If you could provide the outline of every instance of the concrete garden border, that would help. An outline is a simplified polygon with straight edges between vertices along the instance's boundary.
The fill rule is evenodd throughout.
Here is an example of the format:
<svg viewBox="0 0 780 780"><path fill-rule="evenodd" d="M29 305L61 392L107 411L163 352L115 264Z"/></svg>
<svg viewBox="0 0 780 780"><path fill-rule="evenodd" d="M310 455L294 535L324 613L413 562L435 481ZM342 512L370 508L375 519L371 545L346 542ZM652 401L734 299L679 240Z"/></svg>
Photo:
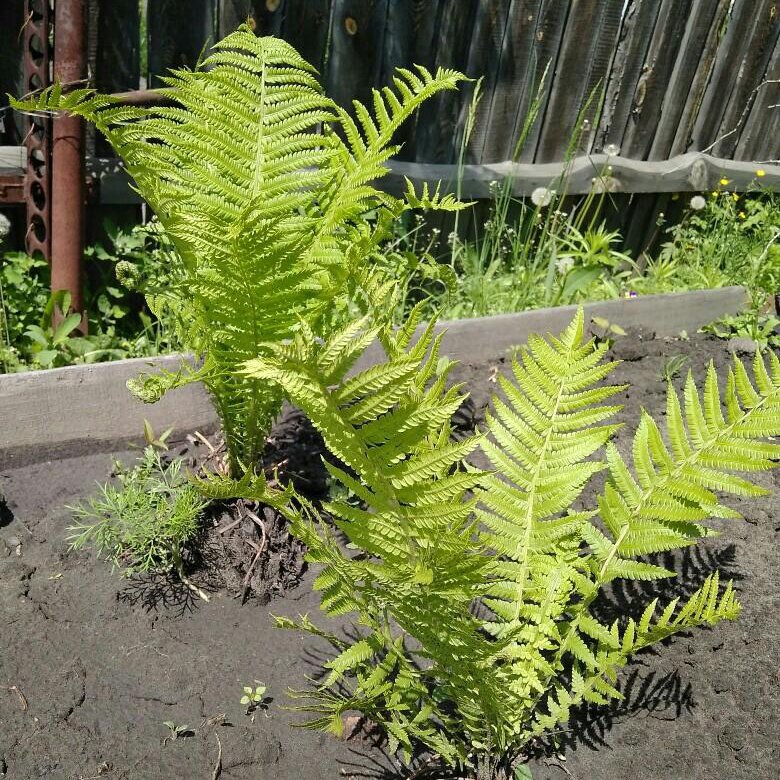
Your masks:
<svg viewBox="0 0 780 780"><path fill-rule="evenodd" d="M107 451L122 443L141 440L144 418L159 432L171 426L177 433L214 430L218 421L204 388L199 383L171 392L155 405L145 405L132 397L125 387L127 379L160 366L175 370L181 358L175 355L153 359L136 359L0 376L0 469L90 450ZM660 336L674 336L685 330L691 333L712 320L744 309L747 293L741 286L642 297L586 304L586 316L600 316L625 328L645 327ZM457 360L500 358L511 347L525 342L530 332L560 332L571 319L576 309L575 305L489 317L442 322L438 327L447 331L442 344L442 353ZM381 352L377 345L361 359L364 366L379 359Z"/></svg>

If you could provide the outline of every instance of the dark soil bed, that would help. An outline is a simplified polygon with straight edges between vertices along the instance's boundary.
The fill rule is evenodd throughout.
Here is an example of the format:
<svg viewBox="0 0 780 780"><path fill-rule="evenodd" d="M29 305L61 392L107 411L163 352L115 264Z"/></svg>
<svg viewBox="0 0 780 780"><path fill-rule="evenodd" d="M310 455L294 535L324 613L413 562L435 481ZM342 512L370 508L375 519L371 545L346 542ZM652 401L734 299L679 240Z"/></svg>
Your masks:
<svg viewBox="0 0 780 780"><path fill-rule="evenodd" d="M0 488L8 502L0 511L0 776L21 780L253 779L405 778L380 748L358 736L345 741L290 726L299 716L283 709L286 687L303 687L304 675L316 672L320 651L310 639L272 628L271 614L317 613L317 597L310 592L311 576L273 518L264 518L274 530L266 552L244 587L250 550L243 551L241 539L212 540L192 577L213 590L209 604L168 583L145 579L125 580L89 552L69 553L63 536L70 519L66 506L85 496L110 475L111 457L97 453L0 472ZM580 710L553 750L533 763L535 780L573 778L580 780L755 779L780 777L780 547L780 499L777 495L740 506L747 521L723 523L725 534L670 562L682 573L678 592L690 593L714 567L736 580L745 610L737 623L678 637L655 652L642 653L621 678L626 700L610 710ZM665 357L683 353L698 377L711 357L722 371L730 356L722 342L697 336L688 341L655 340L635 334L616 343L614 354L624 360L615 377L634 386L625 398L624 420L634 421L641 406L660 416L666 389L660 376ZM506 367L477 362L459 366L459 376L472 390L472 404L459 415L464 428L480 420L497 371ZM299 430L306 442L296 473L306 479L322 479L316 468L317 437L294 415L277 433L276 446L294 452ZM242 686L263 680L273 701L268 710L248 717L239 702ZM653 588L616 589L601 606L604 613L627 610L630 597L652 598ZM189 725L189 734L165 743L166 721ZM234 527L249 535L256 533L246 517ZM776 490L779 476L767 474L761 483ZM215 518L224 525L236 517L234 508ZM662 598L675 596L673 584L663 583ZM629 429L618 438L627 444Z"/></svg>

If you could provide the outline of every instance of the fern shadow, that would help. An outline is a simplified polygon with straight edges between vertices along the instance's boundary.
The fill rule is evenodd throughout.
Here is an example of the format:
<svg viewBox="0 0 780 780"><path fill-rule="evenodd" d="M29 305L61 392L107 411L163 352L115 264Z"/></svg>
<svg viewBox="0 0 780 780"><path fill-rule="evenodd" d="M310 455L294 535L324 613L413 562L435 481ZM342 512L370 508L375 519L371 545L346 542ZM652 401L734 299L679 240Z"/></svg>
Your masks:
<svg viewBox="0 0 780 780"><path fill-rule="evenodd" d="M674 598L687 599L702 586L707 577L716 571L720 571L721 581L733 580L738 581L744 578L737 568L736 547L733 543L719 548L697 545L671 552L647 556L647 561L675 572L677 576L673 578L646 581L636 580L619 580L614 582L610 588L605 588L592 608L593 616L608 626L615 620L627 617L638 619L646 607L653 599L658 598L661 608Z"/></svg>
<svg viewBox="0 0 780 780"><path fill-rule="evenodd" d="M117 595L117 600L132 607L141 606L146 612L171 611L173 616L178 618L193 612L199 605L201 600L193 591L180 581L176 575L172 573L156 574L134 575L129 578L128 583Z"/></svg>
<svg viewBox="0 0 780 780"><path fill-rule="evenodd" d="M4 496L0 492L0 529L10 524L14 519L14 515L9 506Z"/></svg>
<svg viewBox="0 0 780 780"><path fill-rule="evenodd" d="M653 671L643 675L641 669L633 668L628 675L623 677L619 686L624 698L603 706L586 703L572 710L568 727L552 734L539 744L533 756L539 758L566 751L576 751L579 746L593 750L609 748L609 734L617 723L632 719L653 718L672 721L695 708L692 684L684 681L677 670L663 675Z"/></svg>

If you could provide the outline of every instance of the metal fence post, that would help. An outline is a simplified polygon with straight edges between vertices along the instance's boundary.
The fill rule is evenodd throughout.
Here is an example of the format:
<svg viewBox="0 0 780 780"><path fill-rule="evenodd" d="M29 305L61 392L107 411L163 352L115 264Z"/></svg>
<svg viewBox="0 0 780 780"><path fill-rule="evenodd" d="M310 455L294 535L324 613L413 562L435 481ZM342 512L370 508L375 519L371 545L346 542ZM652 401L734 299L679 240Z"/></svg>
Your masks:
<svg viewBox="0 0 780 780"><path fill-rule="evenodd" d="M57 116L53 122L52 165L52 291L67 290L71 296L71 305L74 311L83 311L82 278L82 266L85 208L84 164L84 126L81 118L70 116ZM85 0L55 0L54 52L54 80L74 86L86 77ZM87 326L84 320L82 330Z"/></svg>
<svg viewBox="0 0 780 780"><path fill-rule="evenodd" d="M26 172L23 185L27 226L25 238L26 251L30 254L42 254L47 260L51 260L51 119L43 116L28 116L25 125L26 131L25 142L27 157ZM26 21L24 28L23 53L24 92L32 92L48 86L50 82L50 47L49 42L51 18L48 0L26 0L24 9Z"/></svg>

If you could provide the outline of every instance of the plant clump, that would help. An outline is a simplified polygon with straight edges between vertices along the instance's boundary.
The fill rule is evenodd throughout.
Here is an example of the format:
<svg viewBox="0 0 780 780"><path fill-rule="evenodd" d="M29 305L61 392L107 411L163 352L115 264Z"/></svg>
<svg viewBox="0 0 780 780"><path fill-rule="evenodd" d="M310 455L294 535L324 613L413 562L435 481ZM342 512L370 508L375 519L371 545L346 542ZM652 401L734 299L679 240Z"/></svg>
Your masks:
<svg viewBox="0 0 780 780"><path fill-rule="evenodd" d="M308 546L308 559L323 567L315 582L326 616L353 615L357 635L350 640L315 625L307 616L277 619L280 626L326 637L337 650L320 685L296 694L313 717L307 725L340 734L347 714L356 711L387 732L391 745L409 760L419 746L482 779L508 776L536 743L568 720L572 708L584 702L602 705L621 696L617 676L632 655L677 633L737 618L740 608L733 585L713 572L690 598L636 605L636 614L603 623L594 607L600 594L615 581L658 580L676 575L646 556L691 546L713 534L709 519L741 517L720 496L761 496L767 492L741 475L777 466L780 446L770 438L780 434L780 360L773 354L753 360L753 378L736 358L724 390L710 365L702 391L689 373L681 396L669 385L664 427L643 411L636 425L630 455L626 458L610 440L619 426L612 421L620 406L610 402L625 386L604 384L616 364L606 360L607 344L585 339L583 311L559 337L532 337L500 384L484 433L456 440L450 421L463 400L460 387L447 384L450 361L439 359L440 338L429 323L415 341L420 306L399 331L361 319L323 343L300 332L291 342L247 363L248 375L279 385L321 432L330 453L326 468L343 490L320 511L305 501L279 497L295 533ZM354 374L348 371L374 337L384 346L385 361ZM493 467L488 473L471 467L467 458L480 448ZM591 488L596 475L607 476L603 489ZM255 484L273 501L268 485Z"/></svg>

